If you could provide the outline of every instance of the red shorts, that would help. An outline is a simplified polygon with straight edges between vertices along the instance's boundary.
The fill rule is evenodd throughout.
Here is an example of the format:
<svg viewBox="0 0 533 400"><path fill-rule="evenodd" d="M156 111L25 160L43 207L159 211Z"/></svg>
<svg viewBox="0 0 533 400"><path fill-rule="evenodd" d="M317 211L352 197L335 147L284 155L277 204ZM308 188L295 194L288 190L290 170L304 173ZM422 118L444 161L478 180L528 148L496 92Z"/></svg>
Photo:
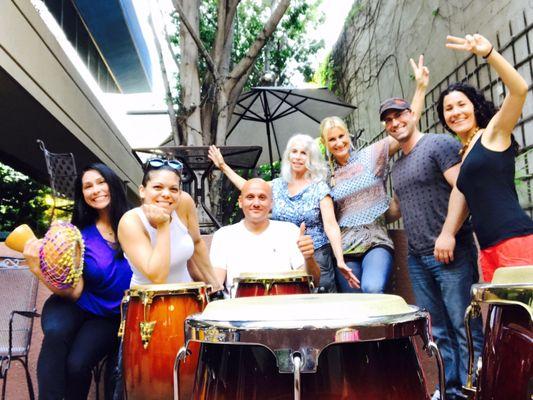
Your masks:
<svg viewBox="0 0 533 400"><path fill-rule="evenodd" d="M479 256L479 263L481 267L484 282L491 282L495 270L500 267L518 266L533 265L533 234L516 237L507 239L480 251Z"/></svg>

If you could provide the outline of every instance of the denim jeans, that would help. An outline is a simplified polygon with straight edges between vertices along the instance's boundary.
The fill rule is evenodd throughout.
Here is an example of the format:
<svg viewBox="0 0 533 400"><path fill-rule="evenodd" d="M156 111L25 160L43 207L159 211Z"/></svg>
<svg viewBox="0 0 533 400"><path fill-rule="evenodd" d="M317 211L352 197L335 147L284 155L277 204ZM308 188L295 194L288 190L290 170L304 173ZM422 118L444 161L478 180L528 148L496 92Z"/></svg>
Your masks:
<svg viewBox="0 0 533 400"><path fill-rule="evenodd" d="M337 281L339 292L344 293L356 293L360 292L367 293L383 293L385 289L392 270L393 260L393 255L391 250L381 247L375 247L366 252L362 257L353 257L345 256L346 265L350 268L361 283L361 288L357 289L351 288L343 275L336 270Z"/></svg>
<svg viewBox="0 0 533 400"><path fill-rule="evenodd" d="M37 365L37 372L39 391L39 399L86 399L90 388L93 367L107 355L116 351L119 322L119 316L106 318L84 311L73 302L53 294L46 302L43 308L41 321L44 337Z"/></svg>
<svg viewBox="0 0 533 400"><path fill-rule="evenodd" d="M466 381L468 354L464 321L465 310L470 303L470 295L471 285L478 282L477 262L477 251L473 244L456 247L454 254L454 262L447 264L443 264L436 261L433 255L421 256L409 254L408 260L409 274L416 300L418 306L427 310L431 317L432 335L442 355L445 368L447 398L453 398L461 393L461 387ZM481 318L476 318L471 324L475 353L473 358L476 362L481 353L483 345L483 338Z"/></svg>

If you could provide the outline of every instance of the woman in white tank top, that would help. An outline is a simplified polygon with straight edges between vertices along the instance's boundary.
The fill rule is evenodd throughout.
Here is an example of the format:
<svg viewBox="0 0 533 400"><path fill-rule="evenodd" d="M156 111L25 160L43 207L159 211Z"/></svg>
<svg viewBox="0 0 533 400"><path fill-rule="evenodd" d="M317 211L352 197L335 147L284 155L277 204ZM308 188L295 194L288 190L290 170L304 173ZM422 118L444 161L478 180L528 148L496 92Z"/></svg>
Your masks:
<svg viewBox="0 0 533 400"><path fill-rule="evenodd" d="M145 162L143 181L139 188L142 206L129 211L121 218L118 229L118 238L126 256L131 264L133 272L131 285L188 282L194 280L210 283L216 291L220 288L216 280L209 260L207 248L200 235L194 201L190 195L180 190L182 165L179 161L154 158ZM188 259L192 260L188 267Z"/></svg>

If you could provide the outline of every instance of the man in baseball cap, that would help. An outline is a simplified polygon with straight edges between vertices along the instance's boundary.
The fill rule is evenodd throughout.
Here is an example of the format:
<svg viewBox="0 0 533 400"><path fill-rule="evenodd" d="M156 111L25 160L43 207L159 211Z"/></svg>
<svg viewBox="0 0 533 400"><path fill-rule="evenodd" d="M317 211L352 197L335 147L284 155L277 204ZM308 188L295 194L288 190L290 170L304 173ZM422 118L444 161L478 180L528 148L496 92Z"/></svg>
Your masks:
<svg viewBox="0 0 533 400"><path fill-rule="evenodd" d="M446 398L451 399L461 398L461 387L466 381L466 369L468 353L464 323L465 308L470 304L470 286L478 281L477 255L470 223L448 215L448 204L465 200L455 186L461 162L459 142L447 134L423 134L417 127L418 116L412 111L409 102L400 98L391 98L382 102L379 109L380 118L387 132L400 143L401 153L392 168L394 195L392 210L400 210L408 240L408 265L410 278L418 306L427 309L431 315L432 333L444 359L446 382ZM481 322L478 318L472 325L475 353L474 359L478 359L483 343Z"/></svg>

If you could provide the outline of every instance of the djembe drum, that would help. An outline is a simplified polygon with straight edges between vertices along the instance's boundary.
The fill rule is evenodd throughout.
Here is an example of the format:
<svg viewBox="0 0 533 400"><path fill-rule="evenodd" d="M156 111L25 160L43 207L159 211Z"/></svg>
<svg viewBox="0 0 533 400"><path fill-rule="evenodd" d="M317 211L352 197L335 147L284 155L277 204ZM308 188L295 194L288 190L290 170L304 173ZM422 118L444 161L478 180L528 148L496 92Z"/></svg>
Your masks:
<svg viewBox="0 0 533 400"><path fill-rule="evenodd" d="M420 366L413 341L414 337L420 336L429 352L437 356L441 385L444 385L444 373L439 351L431 338L428 313L406 303L401 297L390 295L364 294L308 294L310 295L266 296L230 299L209 304L203 312L187 318L185 325L187 345L196 342L202 343L192 399L209 400L297 399L346 400L375 400L379 399L400 400L429 400L423 372ZM180 373L181 362L187 359L185 346L178 352L175 374Z"/></svg>
<svg viewBox="0 0 533 400"><path fill-rule="evenodd" d="M470 396L480 400L533 399L533 266L500 268L496 270L491 283L487 284L477 284L472 286L472 301L466 312L465 321L469 351L469 365L466 385L464 389ZM478 371L477 387L474 387L474 354L470 324L471 319L480 315L483 304L488 305L488 311L485 329L485 340L481 360L481 365Z"/></svg>

